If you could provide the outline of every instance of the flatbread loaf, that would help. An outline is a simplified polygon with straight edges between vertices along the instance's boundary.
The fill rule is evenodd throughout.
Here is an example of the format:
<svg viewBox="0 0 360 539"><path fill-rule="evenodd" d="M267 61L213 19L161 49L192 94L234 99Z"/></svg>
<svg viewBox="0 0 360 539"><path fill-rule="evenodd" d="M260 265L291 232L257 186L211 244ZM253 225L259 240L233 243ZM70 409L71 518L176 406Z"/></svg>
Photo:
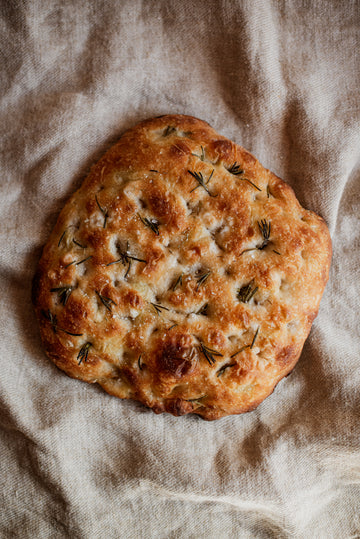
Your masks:
<svg viewBox="0 0 360 539"><path fill-rule="evenodd" d="M73 194L62 211L41 258L33 287L33 299L46 352L52 361L69 376L100 385L111 395L138 400L157 413L168 412L177 416L192 413L209 420L253 410L295 366L314 319L328 278L331 255L331 243L327 226L321 217L301 207L290 187L258 162L249 152L217 133L205 122L189 116L169 115L145 121L126 132L93 168L78 191Z"/></svg>

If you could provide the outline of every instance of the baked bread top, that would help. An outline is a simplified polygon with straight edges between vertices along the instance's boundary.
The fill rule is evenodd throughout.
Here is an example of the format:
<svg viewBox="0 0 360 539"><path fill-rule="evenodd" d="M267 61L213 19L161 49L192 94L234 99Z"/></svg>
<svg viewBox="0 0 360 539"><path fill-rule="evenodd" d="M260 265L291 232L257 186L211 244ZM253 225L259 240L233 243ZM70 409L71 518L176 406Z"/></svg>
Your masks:
<svg viewBox="0 0 360 539"><path fill-rule="evenodd" d="M331 242L327 227L322 218L300 206L291 187L261 165L249 152L217 133L205 122L189 116L170 115L144 121L125 133L94 167L77 192L73 194L62 211L41 258L33 287L33 299L46 352L54 363L72 377L99 384L111 395L139 400L157 413L169 412L175 415L194 413L210 420L254 409L294 367L318 310L321 297L328 278L331 255Z"/></svg>

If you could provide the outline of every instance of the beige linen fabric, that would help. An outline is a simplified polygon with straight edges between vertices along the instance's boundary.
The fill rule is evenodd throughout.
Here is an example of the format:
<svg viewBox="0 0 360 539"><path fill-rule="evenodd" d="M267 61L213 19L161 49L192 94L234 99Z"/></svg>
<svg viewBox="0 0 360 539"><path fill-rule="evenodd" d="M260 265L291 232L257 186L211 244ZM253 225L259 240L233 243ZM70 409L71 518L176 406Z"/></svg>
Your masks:
<svg viewBox="0 0 360 539"><path fill-rule="evenodd" d="M199 1L75 1L2 1L0 5L1 51L1 117L0 278L1 294L0 445L0 531L1 537L38 538L351 538L360 537L360 451L359 433L360 371L359 289L360 171L360 107L359 92L360 2L349 1ZM255 412L210 423L192 417L157 416L136 403L114 399L96 387L70 379L45 359L30 299L31 282L41 250L67 197L79 186L90 167L128 127L145 118L167 113L186 113L206 120L220 133L249 149L262 163L292 185L301 203L326 218L333 238L334 253L330 279L317 318L296 369Z"/></svg>

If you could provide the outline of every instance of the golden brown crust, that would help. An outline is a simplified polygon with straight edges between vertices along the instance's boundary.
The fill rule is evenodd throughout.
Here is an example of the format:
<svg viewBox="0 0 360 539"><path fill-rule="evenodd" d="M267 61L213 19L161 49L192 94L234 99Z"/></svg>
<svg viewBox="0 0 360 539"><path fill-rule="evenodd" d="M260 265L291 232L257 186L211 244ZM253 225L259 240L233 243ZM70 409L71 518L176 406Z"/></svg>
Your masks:
<svg viewBox="0 0 360 539"><path fill-rule="evenodd" d="M158 413L167 412L177 415L194 413L210 420L251 410L272 392L277 382L293 369L317 312L328 277L331 255L331 241L326 224L319 216L302 208L290 187L260 164L249 152L218 134L205 122L188 116L174 115L146 120L127 132L93 168L81 187L70 199L61 213L43 253L34 283L33 298L46 351L53 362L70 376L99 384L108 392L119 397L137 399Z"/></svg>

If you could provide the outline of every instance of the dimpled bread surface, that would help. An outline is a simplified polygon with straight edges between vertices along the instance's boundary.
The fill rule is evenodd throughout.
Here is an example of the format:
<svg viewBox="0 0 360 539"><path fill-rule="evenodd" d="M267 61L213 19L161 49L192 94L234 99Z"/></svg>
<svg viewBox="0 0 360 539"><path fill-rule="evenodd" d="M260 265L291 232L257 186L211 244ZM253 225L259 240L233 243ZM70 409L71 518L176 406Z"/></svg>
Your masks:
<svg viewBox="0 0 360 539"><path fill-rule="evenodd" d="M50 359L71 377L101 385L110 395L139 401L157 413L166 412L176 415L194 413L211 420L252 410L272 392L276 384L294 368L318 310L321 297L328 278L331 255L331 243L327 226L321 217L301 207L290 187L258 162L249 152L214 131L206 122L184 115L169 115L144 121L126 132L93 168L78 191L73 194L62 211L41 258L33 287L33 300L45 349Z"/></svg>

